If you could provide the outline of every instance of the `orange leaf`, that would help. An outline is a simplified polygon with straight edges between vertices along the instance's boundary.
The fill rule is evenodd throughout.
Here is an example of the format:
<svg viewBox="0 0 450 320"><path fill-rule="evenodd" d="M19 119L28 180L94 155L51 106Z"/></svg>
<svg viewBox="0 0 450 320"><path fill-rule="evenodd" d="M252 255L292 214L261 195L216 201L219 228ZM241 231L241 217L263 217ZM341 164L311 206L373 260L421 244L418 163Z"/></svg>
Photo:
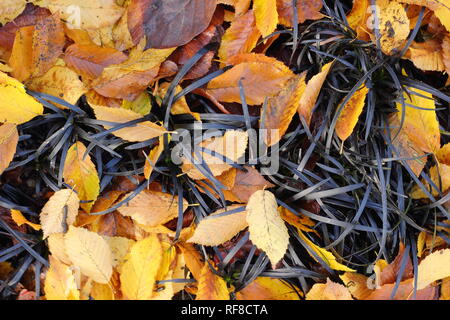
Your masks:
<svg viewBox="0 0 450 320"><path fill-rule="evenodd" d="M430 39L426 41L419 43L414 41L408 49L406 56L413 62L416 67L422 70L427 71L445 71L444 59L442 49L441 43L436 39Z"/></svg>
<svg viewBox="0 0 450 320"><path fill-rule="evenodd" d="M12 51L9 61L9 63L13 70L11 75L18 80L23 82L30 77L33 71L33 65L32 48L33 42L34 26L28 26L19 29L16 34Z"/></svg>
<svg viewBox="0 0 450 320"><path fill-rule="evenodd" d="M352 296L346 287L340 284L333 282L328 278L326 284L316 283L306 295L306 300L353 300Z"/></svg>
<svg viewBox="0 0 450 320"><path fill-rule="evenodd" d="M41 226L38 224L33 223L26 219L21 212L17 210L11 209L11 216L15 223L19 226L25 224L31 227L35 230L37 231L41 230Z"/></svg>
<svg viewBox="0 0 450 320"><path fill-rule="evenodd" d="M324 16L319 12L323 5L322 0L310 0L306 1L298 0L296 5L298 14L298 22L302 23L306 20L315 20L320 19ZM294 17L293 12L294 12L292 0L277 0L277 6L279 17L280 23L288 27L292 27L294 23Z"/></svg>
<svg viewBox="0 0 450 320"><path fill-rule="evenodd" d="M264 277L258 277L252 282L243 289L236 294L237 300L300 300L299 294L301 295L300 289L295 286L286 283L280 279Z"/></svg>
<svg viewBox="0 0 450 320"><path fill-rule="evenodd" d="M196 300L230 300L229 294L226 283L221 277L213 273L210 268L209 264L206 262L201 272L200 276L198 280L198 289L197 293Z"/></svg>

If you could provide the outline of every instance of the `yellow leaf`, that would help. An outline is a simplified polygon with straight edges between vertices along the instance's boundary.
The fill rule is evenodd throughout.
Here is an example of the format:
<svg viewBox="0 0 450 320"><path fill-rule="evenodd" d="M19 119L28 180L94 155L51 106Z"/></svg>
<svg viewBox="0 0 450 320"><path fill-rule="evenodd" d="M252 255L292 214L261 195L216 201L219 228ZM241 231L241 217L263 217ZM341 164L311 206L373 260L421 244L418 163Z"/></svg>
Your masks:
<svg viewBox="0 0 450 320"><path fill-rule="evenodd" d="M357 39L368 41L370 39L367 26L367 23L369 15L369 10L370 0L353 0L353 6L351 12L347 16L347 20L351 28L357 32Z"/></svg>
<svg viewBox="0 0 450 320"><path fill-rule="evenodd" d="M66 24L69 29L97 29L114 25L119 19L122 16L124 9L116 4L116 0L91 0L88 2L81 2L77 0L38 0L38 5L49 9L53 13L59 13L63 21L66 21Z"/></svg>
<svg viewBox="0 0 450 320"><path fill-rule="evenodd" d="M9 22L13 20L24 10L27 3L27 0L2 0L0 3L0 24L4 25Z"/></svg>
<svg viewBox="0 0 450 320"><path fill-rule="evenodd" d="M430 39L426 41L419 43L414 41L408 49L406 57L412 61L416 67L422 70L427 71L445 71L445 67L444 60L441 43L436 39Z"/></svg>
<svg viewBox="0 0 450 320"><path fill-rule="evenodd" d="M274 32L276 28L278 23L278 19L277 6L276 0L253 0L253 8L255 12L256 21L256 25L264 38Z"/></svg>
<svg viewBox="0 0 450 320"><path fill-rule="evenodd" d="M285 86L276 96L269 98L265 115L260 117L265 119L264 126L265 129L269 130L266 139L266 145L271 146L278 142L285 134L294 116L298 109L301 98L304 93L306 88L305 77L305 73L298 76L295 76L288 81ZM271 130L275 130L276 134Z"/></svg>
<svg viewBox="0 0 450 320"><path fill-rule="evenodd" d="M58 97L74 105L78 102L79 98L88 91L87 87L83 84L76 73L69 68L64 66L54 66L41 77L34 78L27 83L28 88L34 91L45 93ZM67 107L61 106L62 109Z"/></svg>
<svg viewBox="0 0 450 320"><path fill-rule="evenodd" d="M43 106L33 98L27 94L22 83L0 71L0 95L2 98L0 102L0 122L5 122L19 125L29 121L35 117L43 114Z"/></svg>
<svg viewBox="0 0 450 320"><path fill-rule="evenodd" d="M94 282L91 289L90 296L95 300L115 300L114 294L109 284L102 284L95 282Z"/></svg>
<svg viewBox="0 0 450 320"><path fill-rule="evenodd" d="M299 230L298 229L298 233L300 237L303 241L305 241L309 248L307 248L310 255L317 261L313 254L310 252L311 250L317 254L331 269L341 271L355 272L356 271L338 262L332 253L316 245L310 240Z"/></svg>
<svg viewBox="0 0 450 320"><path fill-rule="evenodd" d="M72 264L71 261L66 252L66 247L65 243L64 234L62 233L53 233L48 236L47 241L48 246L49 250L53 257L57 258L57 259L65 264L70 265Z"/></svg>
<svg viewBox="0 0 450 320"><path fill-rule="evenodd" d="M35 30L35 26L26 26L19 29L16 33L14 42L11 54L9 58L9 63L12 68L12 72L11 75L20 81L24 81L28 79L34 71L33 58L32 54L33 50L33 35Z"/></svg>
<svg viewBox="0 0 450 320"><path fill-rule="evenodd" d="M79 209L80 201L77 195L73 190L67 189L57 191L47 202L40 213L40 220L43 231L44 237L45 238L54 233L63 233L67 232L68 227L74 224Z"/></svg>
<svg viewBox="0 0 450 320"><path fill-rule="evenodd" d="M230 164L226 163L227 159L236 162L244 155L248 144L248 134L246 131L234 130L227 130L224 135L220 137L216 137L202 141L199 146L201 147L217 153L217 157L205 152L199 151L203 159L199 159L195 154L191 155L195 162L207 164L213 176L218 176L232 167ZM207 179L195 166L190 159L182 157L183 164L182 167L183 172L187 174L191 178L197 180ZM221 156L227 157L225 159L221 160Z"/></svg>
<svg viewBox="0 0 450 320"><path fill-rule="evenodd" d="M332 66L334 61L329 63L328 63L323 66L321 72L312 77L307 84L305 92L302 96L300 102L298 110L300 116L303 117L308 125L310 124L312 116L312 112L317 100L320 93L321 89Z"/></svg>
<svg viewBox="0 0 450 320"><path fill-rule="evenodd" d="M301 230L307 232L313 232L317 233L316 231L308 227L312 227L316 224L308 217L303 215L299 216L279 205L278 210L280 215L283 220Z"/></svg>
<svg viewBox="0 0 450 320"><path fill-rule="evenodd" d="M137 142L142 142L162 135L167 132L165 128L149 121L145 121L112 132L116 136L128 141ZM108 122L112 122L117 125L142 118L140 114L133 111L121 108L113 108L98 106L92 106L97 119ZM115 125L104 125L105 129L110 129Z"/></svg>
<svg viewBox="0 0 450 320"><path fill-rule="evenodd" d="M89 155L85 157L86 148L82 143L78 141L69 148L64 165L63 176L65 182L77 191L79 199L83 201L91 201L87 203L83 203L80 205L85 211L89 213L94 203L97 199L100 190L99 179L95 166Z"/></svg>
<svg viewBox="0 0 450 320"><path fill-rule="evenodd" d="M6 123L0 126L0 176L4 170L8 168L15 155L17 146L19 140L19 136L17 126L9 123Z"/></svg>
<svg viewBox="0 0 450 320"><path fill-rule="evenodd" d="M11 210L11 216L14 222L19 226L25 224L31 227L35 230L37 231L41 230L41 226L38 224L33 223L27 220L20 211L12 209Z"/></svg>
<svg viewBox="0 0 450 320"><path fill-rule="evenodd" d="M191 243L187 243L181 242L177 244L182 253L183 256L187 267L192 274L194 278L198 281L200 278L201 273L203 268L203 262L202 258L200 254Z"/></svg>
<svg viewBox="0 0 450 320"><path fill-rule="evenodd" d="M112 274L112 254L107 242L98 234L87 230L87 229L70 226L68 231L65 236L66 251L73 265L81 271L85 275L91 278L98 283L108 283Z"/></svg>
<svg viewBox="0 0 450 320"><path fill-rule="evenodd" d="M352 296L346 287L340 284L333 282L328 278L326 284L316 283L306 295L306 300L353 300Z"/></svg>
<svg viewBox="0 0 450 320"><path fill-rule="evenodd" d="M443 250L436 251L427 256L425 259L420 262L418 269L417 289L420 290L426 287L431 284L435 281L450 277L450 249L441 249Z"/></svg>
<svg viewBox="0 0 450 320"><path fill-rule="evenodd" d="M122 108L130 110L140 114L144 116L149 114L152 106L148 92L142 92L134 101L130 101L124 100L123 99Z"/></svg>
<svg viewBox="0 0 450 320"><path fill-rule="evenodd" d="M363 110L365 104L365 100L369 90L365 85L362 85L353 95L347 103L343 108L341 112L337 121L335 129L336 133L341 140L344 141L351 135L354 129Z"/></svg>
<svg viewBox="0 0 450 320"><path fill-rule="evenodd" d="M450 188L450 166L443 164L439 164L438 166L434 166L430 168L429 173L429 177L442 193L446 191ZM419 199L428 198L422 190L418 185L413 187L410 195L414 199ZM431 188L426 181L422 181L422 182L429 192L430 191L433 196L437 196L438 192L435 188Z"/></svg>
<svg viewBox="0 0 450 320"><path fill-rule="evenodd" d="M150 152L146 159L144 167L144 175L147 180L151 178L150 177L156 164L164 150L164 138L165 137L161 136L159 138L159 142L158 146L153 148Z"/></svg>
<svg viewBox="0 0 450 320"><path fill-rule="evenodd" d="M439 149L436 153L436 157L440 163L447 165L450 165L450 143L447 143Z"/></svg>
<svg viewBox="0 0 450 320"><path fill-rule="evenodd" d="M131 217L138 223L150 227L155 227L165 223L178 216L178 197L173 195L157 191L144 190L126 204L120 207L118 210L122 215ZM184 212L187 209L188 205L187 201L183 199L182 207Z"/></svg>
<svg viewBox="0 0 450 320"><path fill-rule="evenodd" d="M258 277L252 282L243 289L236 294L237 300L299 300L301 295L302 295L300 289L292 285L288 285L288 284L279 279L266 277Z"/></svg>
<svg viewBox="0 0 450 320"><path fill-rule="evenodd" d="M118 268L119 271L121 266L124 261L125 261L125 257L132 246L134 245L135 241L124 237L113 237L103 236L110 248L112 256L112 264L113 268Z"/></svg>
<svg viewBox="0 0 450 320"><path fill-rule="evenodd" d="M226 62L234 55L244 53L250 53L255 47L261 35L258 29L256 28L255 17L253 10L251 10L246 13L238 17L232 21L230 27L226 30L221 42L218 54L221 61Z"/></svg>
<svg viewBox="0 0 450 320"><path fill-rule="evenodd" d="M72 268L64 264L57 259L52 256L49 257L50 263L50 267L47 272L45 279L44 288L45 296L47 300L80 300L80 293L78 289L72 269Z"/></svg>
<svg viewBox="0 0 450 320"><path fill-rule="evenodd" d="M234 210L242 206L234 205L223 209L222 209L201 220L196 229L193 236L187 241L208 246L216 246L232 239L237 234L248 226L246 219L247 213L246 211L239 212L216 217L215 216L219 215L226 211Z"/></svg>
<svg viewBox="0 0 450 320"><path fill-rule="evenodd" d="M221 277L213 273L208 263L205 262L198 280L198 289L196 297L196 300L229 300L229 294L226 283Z"/></svg>
<svg viewBox="0 0 450 320"><path fill-rule="evenodd" d="M227 61L234 65L231 69L210 81L207 87L207 92L219 101L226 102L233 102L242 103L240 93L239 81L241 80L245 92L246 102L250 105L259 105L263 103L266 97L270 97L276 95L285 85L288 80L294 76L293 72L281 62L273 58L260 54L238 54Z"/></svg>
<svg viewBox="0 0 450 320"><path fill-rule="evenodd" d="M289 236L287 228L278 211L278 207L275 196L269 191L263 190L258 190L250 198L246 207L247 213L247 220L249 227L250 239L254 245L265 252L270 259L273 269L275 269L277 264L284 256L289 244Z"/></svg>
<svg viewBox="0 0 450 320"><path fill-rule="evenodd" d="M435 102L431 94L425 91L417 89L414 89L414 91L410 90L410 95L404 92L405 110L400 102L397 102L398 116L399 121L401 121L402 111L405 112L405 117L402 129L407 135L416 148L424 152L435 152L439 150L440 146L440 136L439 125L436 114L435 107Z"/></svg>
<svg viewBox="0 0 450 320"><path fill-rule="evenodd" d="M153 289L155 282L157 273L161 263L162 257L162 247L157 235L153 234L146 238L136 242L131 249L125 263L123 264L120 276L121 286L122 291L125 297L131 300L147 300L151 298L153 294Z"/></svg>

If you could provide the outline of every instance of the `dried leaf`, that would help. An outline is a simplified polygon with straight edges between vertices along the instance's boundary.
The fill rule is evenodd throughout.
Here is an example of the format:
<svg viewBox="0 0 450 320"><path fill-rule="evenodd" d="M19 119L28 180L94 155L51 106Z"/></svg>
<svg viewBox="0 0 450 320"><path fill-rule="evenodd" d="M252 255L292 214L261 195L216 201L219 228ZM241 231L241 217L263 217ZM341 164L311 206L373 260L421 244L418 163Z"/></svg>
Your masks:
<svg viewBox="0 0 450 320"><path fill-rule="evenodd" d="M147 180L151 178L150 177L156 164L164 150L164 141L162 136L160 137L159 138L159 142L158 146L154 147L150 152L146 159L144 167L144 176Z"/></svg>
<svg viewBox="0 0 450 320"><path fill-rule="evenodd" d="M243 289L236 294L237 300L299 300L301 295L300 289L292 285L288 285L288 284L279 279L266 277L258 277L252 282Z"/></svg>
<svg viewBox="0 0 450 320"><path fill-rule="evenodd" d="M210 23L216 8L217 4L215 0L131 0L128 10L128 23L131 35L136 45L145 34L147 41L147 48L162 48L177 47L187 43L207 28ZM165 31L161 33L161 26L165 26Z"/></svg>
<svg viewBox="0 0 450 320"><path fill-rule="evenodd" d="M184 114L189 114L193 116L197 121L201 121L200 114L195 112L191 111L189 106L187 103L186 99L183 95L182 97L173 103L171 107L171 114L175 115ZM163 82L158 88L157 94L162 100L166 96L168 88L169 88L170 84L169 82ZM181 92L182 88L180 86L176 86L175 89L174 93L175 95Z"/></svg>
<svg viewBox="0 0 450 320"><path fill-rule="evenodd" d="M270 191L260 190L254 193L250 198L246 207L247 213L247 220L249 227L250 239L257 247L265 252L270 259L273 269L275 269L277 264L284 256L289 243L289 236L287 228L284 222L281 218L277 209L278 207L275 196Z"/></svg>
<svg viewBox="0 0 450 320"><path fill-rule="evenodd" d="M161 136L166 132L165 128L149 121L146 121L111 132L116 136L128 141L140 142ZM142 115L133 111L121 108L111 108L99 106L92 106L97 119L103 121L115 123L116 125L142 118ZM114 125L104 125L105 129L110 129Z"/></svg>
<svg viewBox="0 0 450 320"><path fill-rule="evenodd" d="M197 281L199 281L202 271L204 264L204 262L198 251L197 251L193 245L194 244L182 242L177 244L181 251L185 261L187 267Z"/></svg>
<svg viewBox="0 0 450 320"><path fill-rule="evenodd" d="M155 227L165 223L178 216L178 198L166 193L156 191L144 190L126 204L120 207L118 210L122 215L131 217L138 223L150 227ZM187 201L183 199L182 207L184 212L186 210L188 205Z"/></svg>
<svg viewBox="0 0 450 320"><path fill-rule="evenodd" d="M413 279L408 279L400 283L398 287L395 295L392 300L413 300ZM394 283L390 284L386 284L382 286L378 289L372 291L371 295L365 298L368 300L391 300L391 296L394 289L395 284ZM416 300L434 300L437 292L436 288L428 286L416 292Z"/></svg>
<svg viewBox="0 0 450 320"><path fill-rule="evenodd" d="M31 75L33 71L33 55L32 57L33 36L35 29L34 25L20 28L16 33L12 50L9 60L9 63L13 70L12 71L11 75L20 81L24 81L28 79Z"/></svg>
<svg viewBox="0 0 450 320"><path fill-rule="evenodd" d="M353 272L346 272L342 275L340 275L340 279L342 280L349 291L353 297L359 300L366 300L372 293L374 289L369 289L368 284L368 279L366 276Z"/></svg>
<svg viewBox="0 0 450 320"><path fill-rule="evenodd" d="M255 12L256 24L257 27L261 33L264 38L269 35L276 30L278 22L277 4L277 0L253 0L253 8Z"/></svg>
<svg viewBox="0 0 450 320"><path fill-rule="evenodd" d="M321 72L312 77L308 82L306 88L305 93L301 96L300 104L298 110L300 116L304 118L307 124L309 125L311 121L313 109L316 103L322 87L330 70L332 66L334 61L323 65Z"/></svg>
<svg viewBox="0 0 450 320"><path fill-rule="evenodd" d="M410 46L406 55L406 57L412 61L416 67L422 70L427 71L445 71L445 67L444 60L441 43L436 39L430 39L426 41L419 43L414 41Z"/></svg>
<svg viewBox="0 0 450 320"><path fill-rule="evenodd" d="M320 19L324 16L320 12L323 5L322 0L309 0L307 1L297 0L296 6L298 15L298 23L302 23L307 20L315 20ZM294 24L294 15L293 0L277 0L277 9L280 23L288 27L292 27Z"/></svg>
<svg viewBox="0 0 450 320"><path fill-rule="evenodd" d="M91 201L87 203L83 203L80 205L85 211L89 213L99 194L100 189L98 173L89 155L85 156L87 149L79 140L69 148L64 165L63 176L66 183L71 186L77 191L79 199L83 201Z"/></svg>
<svg viewBox="0 0 450 320"><path fill-rule="evenodd" d="M418 269L417 289L419 290L423 289L434 282L448 277L450 276L450 249L444 249L442 250L436 251L427 256L425 259L420 262Z"/></svg>
<svg viewBox="0 0 450 320"><path fill-rule="evenodd" d="M0 4L0 24L4 25L5 24L13 20L24 10L27 3L27 0L3 0Z"/></svg>
<svg viewBox="0 0 450 320"><path fill-rule="evenodd" d="M79 207L80 201L77 195L73 190L68 189L64 189L56 192L47 202L41 211L40 216L40 220L43 232L45 238L54 233L63 233L67 232L67 228L75 222Z"/></svg>
<svg viewBox="0 0 450 320"><path fill-rule="evenodd" d="M44 287L45 295L46 300L80 300L80 293L77 287L74 275L71 267L64 264L57 259L52 256L49 257L50 263L50 267L46 274Z"/></svg>
<svg viewBox="0 0 450 320"><path fill-rule="evenodd" d="M108 283L112 274L112 254L107 242L100 236L96 233L88 231L87 229L70 226L68 231L65 236L66 252L74 266L80 270L85 275L91 278L96 282L104 284Z"/></svg>
<svg viewBox="0 0 450 320"><path fill-rule="evenodd" d="M351 135L356 125L365 105L365 101L369 90L365 85L362 85L353 95L347 103L343 108L341 112L337 121L335 129L336 133L341 140L344 141Z"/></svg>
<svg viewBox="0 0 450 320"><path fill-rule="evenodd" d="M0 176L4 171L4 170L8 168L15 155L19 138L18 130L16 125L8 123L4 123L4 124L0 126Z"/></svg>
<svg viewBox="0 0 450 320"><path fill-rule="evenodd" d="M29 121L39 115L43 114L43 106L26 93L25 89L22 83L0 71L0 95L2 98L0 104L0 122L4 122L16 124L22 124Z"/></svg>
<svg viewBox="0 0 450 320"><path fill-rule="evenodd" d="M136 242L131 249L125 263L123 264L120 276L121 286L122 291L126 298L133 300L147 300L151 298L153 294L153 289L155 282L157 273L162 260L162 247L158 237L154 234L153 234L146 238Z"/></svg>
<svg viewBox="0 0 450 320"><path fill-rule="evenodd" d="M110 248L112 256L112 264L113 268L118 268L119 271L120 268L125 261L125 258L131 247L135 244L134 240L123 237L112 237L105 236L103 237L108 244Z"/></svg>
<svg viewBox="0 0 450 320"><path fill-rule="evenodd" d="M230 300L228 291L226 283L221 277L213 273L210 268L209 263L205 262L198 280L198 289L197 293L196 300Z"/></svg>
<svg viewBox="0 0 450 320"><path fill-rule="evenodd" d="M192 243L201 244L207 246L216 246L232 239L237 234L248 226L246 219L247 215L247 211L243 211L232 214L222 215L224 216L214 217L226 211L230 211L239 208L239 205L234 205L215 212L209 216L200 221L196 228L193 236L187 241Z"/></svg>
<svg viewBox="0 0 450 320"><path fill-rule="evenodd" d="M52 256L56 258L60 261L67 265L72 265L71 261L66 252L66 248L64 234L62 233L53 233L48 236L47 241L48 247L50 252Z"/></svg>
<svg viewBox="0 0 450 320"><path fill-rule="evenodd" d="M41 230L41 226L38 224L33 223L27 220L20 211L12 209L11 210L11 216L14 222L19 226L25 224L31 227L35 230L37 231Z"/></svg>
<svg viewBox="0 0 450 320"><path fill-rule="evenodd" d="M369 31L368 24L367 26L369 15L370 17L370 12L369 8L370 2L369 0L354 0L352 9L346 17L350 27L357 33L357 38L364 41L370 41Z"/></svg>
<svg viewBox="0 0 450 320"><path fill-rule="evenodd" d="M132 101L123 100L122 104L122 108L130 110L140 114L143 116L145 116L149 114L151 110L152 104L151 105L150 95L146 92L142 92L136 99Z"/></svg>
<svg viewBox="0 0 450 320"><path fill-rule="evenodd" d="M352 296L346 287L340 284L333 282L328 278L326 284L316 283L306 295L306 300L353 300Z"/></svg>

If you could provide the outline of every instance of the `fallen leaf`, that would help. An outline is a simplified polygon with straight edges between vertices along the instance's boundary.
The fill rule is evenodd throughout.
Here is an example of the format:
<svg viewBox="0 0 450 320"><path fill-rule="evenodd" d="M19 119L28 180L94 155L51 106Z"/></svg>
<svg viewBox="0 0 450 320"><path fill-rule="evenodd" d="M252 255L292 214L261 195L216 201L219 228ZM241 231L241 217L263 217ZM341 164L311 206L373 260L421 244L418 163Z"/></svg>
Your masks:
<svg viewBox="0 0 450 320"><path fill-rule="evenodd" d="M64 165L63 176L65 182L77 191L79 199L83 201L90 201L90 202L79 204L85 211L89 213L99 194L100 188L100 183L97 171L93 162L88 154L85 157L86 149L82 142L78 141L69 148Z"/></svg>
<svg viewBox="0 0 450 320"><path fill-rule="evenodd" d="M435 15L439 18L440 22L446 27L447 31L450 31L450 22L448 18L450 5L448 1L449 0L398 0L399 2L404 3L417 5L426 7L433 11Z"/></svg>
<svg viewBox="0 0 450 320"><path fill-rule="evenodd" d="M395 296L391 299L392 293L396 284L386 284L382 286L378 289L372 291L372 293L365 299L368 300L413 300L413 279L409 279L401 282L398 286ZM422 289L416 291L416 300L434 300L437 292L437 288L431 287L428 286Z"/></svg>
<svg viewBox="0 0 450 320"><path fill-rule="evenodd" d="M342 110L338 117L335 129L336 133L341 140L344 141L351 135L356 125L365 105L365 101L369 90L365 85L362 85L352 96L348 102L344 105Z"/></svg>
<svg viewBox="0 0 450 320"><path fill-rule="evenodd" d="M0 4L0 24L4 25L5 24L13 20L24 10L26 5L28 1L26 0L3 0Z"/></svg>
<svg viewBox="0 0 450 320"><path fill-rule="evenodd" d="M112 257L112 264L113 268L117 268L120 272L121 265L126 261L125 258L131 247L135 244L134 240L123 237L116 237L118 236L113 237L103 236L110 248Z"/></svg>
<svg viewBox="0 0 450 320"><path fill-rule="evenodd" d="M33 71L33 55L32 57L33 36L35 29L34 25L20 28L16 33L12 50L9 60L9 65L13 68L11 75L20 81L24 81L28 79L31 75Z"/></svg>
<svg viewBox="0 0 450 320"><path fill-rule="evenodd" d="M215 11L217 4L215 0L131 0L128 10L128 23L131 35L136 45L145 35L147 42L147 48L162 48L177 47L186 44L208 27ZM164 26L165 31L161 33L161 26Z"/></svg>
<svg viewBox="0 0 450 320"><path fill-rule="evenodd" d="M350 12L346 17L349 25L356 33L358 39L365 41L370 41L369 29L367 24L369 16L370 16L370 12L369 8L370 2L369 0L353 0L353 6Z"/></svg>
<svg viewBox="0 0 450 320"><path fill-rule="evenodd" d="M25 224L37 231L41 230L41 226L38 224L33 223L26 219L21 212L17 210L11 209L11 216L14 222L19 226Z"/></svg>
<svg viewBox="0 0 450 320"><path fill-rule="evenodd" d="M346 272L339 277L344 283L348 290L355 299L361 300L365 300L372 294L373 290L368 287L368 277L354 272Z"/></svg>
<svg viewBox="0 0 450 320"><path fill-rule="evenodd" d="M171 107L171 114L176 115L185 114L189 114L193 116L197 121L201 121L200 114L195 112L191 111L189 106L187 103L185 96L182 96L182 97L173 103ZM169 88L170 84L169 82L164 82L158 87L157 96L159 96L162 100L166 96L168 88ZM174 95L176 95L182 91L182 89L180 86L176 86L174 90Z"/></svg>
<svg viewBox="0 0 450 320"><path fill-rule="evenodd" d="M198 289L197 294L195 300L230 300L228 289L225 281L219 276L213 273L210 268L209 263L205 262L198 280Z"/></svg>
<svg viewBox="0 0 450 320"><path fill-rule="evenodd" d="M118 210L122 215L131 217L134 220L140 224L150 227L155 227L165 223L178 216L178 197L166 193L148 190L144 190L126 204L120 207ZM187 201L183 199L182 208L183 212L187 209L188 205Z"/></svg>
<svg viewBox="0 0 450 320"><path fill-rule="evenodd" d="M437 251L433 252L421 261L418 268L417 289L419 290L423 289L434 282L445 278L450 277L450 249L444 249Z"/></svg>
<svg viewBox="0 0 450 320"><path fill-rule="evenodd" d="M123 100L122 104L122 108L127 109L140 114L143 116L145 116L149 114L151 110L152 106L150 96L147 92L142 92L136 99L132 101Z"/></svg>
<svg viewBox="0 0 450 320"><path fill-rule="evenodd" d="M146 159L144 167L144 176L147 180L150 179L153 169L156 165L157 162L161 156L164 150L164 142L163 137L159 137L159 142L158 146L154 147L150 152Z"/></svg>
<svg viewBox="0 0 450 320"><path fill-rule="evenodd" d="M275 31L278 23L277 0L253 0L253 9L255 13L256 25L262 36L266 37Z"/></svg>
<svg viewBox="0 0 450 320"><path fill-rule="evenodd" d="M348 289L344 286L338 283L332 282L328 277L326 284L318 283L314 284L310 291L306 295L306 300L353 300L353 299Z"/></svg>
<svg viewBox="0 0 450 320"><path fill-rule="evenodd" d="M312 227L316 224L308 217L303 215L299 216L295 214L287 209L279 205L278 210L280 215L283 220L299 229L300 230L307 232L317 232L310 228L311 227Z"/></svg>
<svg viewBox="0 0 450 320"><path fill-rule="evenodd" d="M66 252L73 265L81 271L81 273L91 278L96 282L104 284L108 283L112 274L112 254L107 242L100 236L96 233L87 230L87 229L70 226L68 231L65 235Z"/></svg>
<svg viewBox="0 0 450 320"><path fill-rule="evenodd" d="M74 275L71 267L64 264L57 259L52 256L49 257L50 263L50 267L46 274L44 286L45 298L48 300L80 300L80 293L77 287Z"/></svg>
<svg viewBox="0 0 450 320"><path fill-rule="evenodd" d="M195 249L194 245L190 243L180 242L177 245L178 247L181 251L185 261L187 267L197 281L199 281L202 271L204 264L204 262L198 251Z"/></svg>
<svg viewBox="0 0 450 320"><path fill-rule="evenodd" d="M145 121L111 132L116 136L128 141L136 142L140 142L161 136L167 132L165 128L149 121ZM98 106L92 106L97 119L102 121L114 123L117 125L142 118L142 115L133 111L121 108L113 108ZM109 129L113 127L113 125L104 125L105 129Z"/></svg>
<svg viewBox="0 0 450 320"><path fill-rule="evenodd" d="M0 176L4 171L4 170L8 168L15 155L19 138L19 134L16 125L8 123L4 123L4 124L0 126Z"/></svg>
<svg viewBox="0 0 450 320"><path fill-rule="evenodd" d="M263 190L258 190L250 198L246 207L247 213L247 220L249 227L250 239L257 247L265 252L270 259L273 269L275 269L277 264L284 256L288 247L289 241L289 236L287 228L284 222L281 218L277 209L278 207L275 196L269 191Z"/></svg>
<svg viewBox="0 0 450 320"><path fill-rule="evenodd" d="M322 8L323 4L321 0L309 0L307 1L297 0L296 4L298 19L298 23L302 23L307 20L316 20L320 19L324 16L319 12ZM294 24L294 15L293 0L277 0L277 9L280 23L288 27L292 27Z"/></svg>
<svg viewBox="0 0 450 320"><path fill-rule="evenodd" d="M63 189L54 193L54 195L50 198L42 209L40 215L40 220L45 240L49 235L57 233L63 233L67 232L68 227L72 225L75 221L77 216L80 203L80 200L75 192L69 189Z"/></svg>
<svg viewBox="0 0 450 320"><path fill-rule="evenodd" d="M285 282L279 279L266 277L258 277L243 289L236 293L237 300L300 300L300 296L302 296L300 289L293 285L289 285Z"/></svg>
<svg viewBox="0 0 450 320"><path fill-rule="evenodd" d="M445 67L442 47L441 42L436 39L431 39L420 43L414 41L409 47L406 55L405 56L413 62L416 67L422 70L427 71L445 71Z"/></svg>
<svg viewBox="0 0 450 320"><path fill-rule="evenodd" d="M132 300L147 300L151 298L153 294L153 288L156 280L156 276L162 260L162 247L157 235L153 234L146 238L136 242L131 249L125 263L123 264L120 276L121 285L121 289L126 298Z"/></svg>
<svg viewBox="0 0 450 320"><path fill-rule="evenodd" d="M246 220L247 212L243 211L231 214L227 214L218 217L214 217L228 211L232 211L242 206L234 205L217 211L200 221L200 222L197 226L193 235L187 242L190 242L207 246L217 246L231 239L241 231L249 225Z"/></svg>
<svg viewBox="0 0 450 320"><path fill-rule="evenodd" d="M71 261L66 252L66 247L65 242L64 233L53 233L48 236L47 241L48 247L50 252L52 256L56 258L60 261L67 265L72 265Z"/></svg>

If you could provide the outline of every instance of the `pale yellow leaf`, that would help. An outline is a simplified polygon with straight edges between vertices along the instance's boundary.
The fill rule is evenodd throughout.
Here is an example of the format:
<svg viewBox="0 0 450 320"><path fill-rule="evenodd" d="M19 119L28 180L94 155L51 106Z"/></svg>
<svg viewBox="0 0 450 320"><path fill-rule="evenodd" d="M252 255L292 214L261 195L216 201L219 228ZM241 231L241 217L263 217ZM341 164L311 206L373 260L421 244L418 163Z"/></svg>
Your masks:
<svg viewBox="0 0 450 320"><path fill-rule="evenodd" d="M136 242L131 249L125 263L123 264L120 276L121 285L121 289L125 297L132 300L147 300L151 298L153 294L153 289L155 282L157 273L161 263L162 257L162 247L157 235L153 234L146 238Z"/></svg>
<svg viewBox="0 0 450 320"><path fill-rule="evenodd" d="M417 289L420 290L426 287L434 282L445 278L450 277L450 249L441 249L443 250L436 251L427 256L425 259L420 262L418 269Z"/></svg>
<svg viewBox="0 0 450 320"><path fill-rule="evenodd" d="M68 227L74 224L79 209L80 201L77 195L73 190L67 189L63 189L56 192L47 202L41 211L40 216L41 227L45 238L54 233L63 233L67 232Z"/></svg>
<svg viewBox="0 0 450 320"><path fill-rule="evenodd" d="M61 262L57 259L50 255L49 259L50 263L50 267L46 274L44 286L45 298L48 300L80 300L80 293L77 286L73 272L72 268L65 264Z"/></svg>
<svg viewBox="0 0 450 320"><path fill-rule="evenodd" d="M284 256L288 247L289 241L289 234L286 226L278 211L278 207L275 196L269 191L263 190L258 190L250 198L246 207L247 213L247 220L249 227L250 239L254 245L265 252L270 259L273 269L275 269L277 264Z"/></svg>
<svg viewBox="0 0 450 320"><path fill-rule="evenodd" d="M66 247L65 243L64 234L62 233L54 233L49 235L47 239L47 243L49 250L52 255L53 256L62 262L68 265L72 265L71 261L66 252Z"/></svg>
<svg viewBox="0 0 450 320"><path fill-rule="evenodd" d="M79 269L81 273L91 278L98 283L108 283L112 274L112 256L110 248L107 242L98 234L87 230L87 229L70 226L68 231L65 236L66 252L74 266Z"/></svg>
<svg viewBox="0 0 450 320"><path fill-rule="evenodd" d="M27 3L27 0L2 0L0 3L0 24L4 25L5 24L13 20L24 10Z"/></svg>
<svg viewBox="0 0 450 320"><path fill-rule="evenodd" d="M216 246L232 239L237 234L248 226L246 219L247 215L247 211L243 211L231 214L224 215L217 217L216 216L222 214L226 211L234 210L242 206L235 205L222 209L214 213L200 221L196 228L193 236L187 241L208 246Z"/></svg>

